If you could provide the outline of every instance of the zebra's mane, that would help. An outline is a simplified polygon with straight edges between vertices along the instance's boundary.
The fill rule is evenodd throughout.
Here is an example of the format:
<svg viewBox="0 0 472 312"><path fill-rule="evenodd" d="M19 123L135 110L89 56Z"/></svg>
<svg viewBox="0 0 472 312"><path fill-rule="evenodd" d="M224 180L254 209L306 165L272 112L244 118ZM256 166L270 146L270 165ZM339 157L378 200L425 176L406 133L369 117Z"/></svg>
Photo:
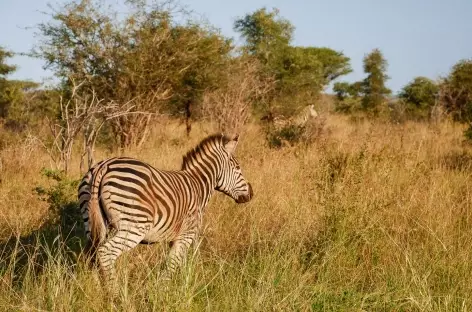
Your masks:
<svg viewBox="0 0 472 312"><path fill-rule="evenodd" d="M231 139L225 135L223 134L213 134L203 139L196 147L189 151L183 156L183 160L181 170L189 169L188 168L188 166L189 162L205 150L203 148L210 144L215 142L215 143L223 145L230 141Z"/></svg>

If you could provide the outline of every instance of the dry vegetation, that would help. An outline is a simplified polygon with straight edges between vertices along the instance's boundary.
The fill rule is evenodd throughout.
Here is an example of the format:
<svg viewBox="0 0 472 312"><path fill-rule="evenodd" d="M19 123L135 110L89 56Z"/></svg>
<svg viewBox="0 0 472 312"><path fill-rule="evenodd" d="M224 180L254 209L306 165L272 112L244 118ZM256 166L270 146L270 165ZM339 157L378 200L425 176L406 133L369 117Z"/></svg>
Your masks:
<svg viewBox="0 0 472 312"><path fill-rule="evenodd" d="M327 116L326 130L312 145L273 150L268 148L260 129L250 124L242 135L238 155L245 174L254 186L255 198L247 205L238 205L220 193L215 196L206 211L205 229L197 252L193 253L185 269L175 279L166 293L160 285L156 275L161 266L164 246L140 246L119 260L119 279L122 284L120 297L115 304L121 311L287 311L466 311L472 308L472 222L470 173L472 169L472 152L462 144L462 127L448 123L434 125L411 123L400 125L351 121L341 116ZM71 231L66 218L52 219L47 202L41 201L33 191L34 187L54 183L40 175L40 169L51 165L47 154L32 140L5 144L0 155L2 163L0 189L0 235L3 242L0 251L0 311L102 311L112 309L97 281L97 272L88 270L76 257L81 229ZM143 148L125 153L149 162L157 167L170 169L179 167L182 154L209 133L208 127L196 126L187 141L182 126L170 122L164 127L156 128ZM77 150L73 155L70 175L78 179L80 154ZM112 152L97 149L96 160L109 156ZM68 239L54 238L59 228ZM69 198L75 200L72 191Z"/></svg>

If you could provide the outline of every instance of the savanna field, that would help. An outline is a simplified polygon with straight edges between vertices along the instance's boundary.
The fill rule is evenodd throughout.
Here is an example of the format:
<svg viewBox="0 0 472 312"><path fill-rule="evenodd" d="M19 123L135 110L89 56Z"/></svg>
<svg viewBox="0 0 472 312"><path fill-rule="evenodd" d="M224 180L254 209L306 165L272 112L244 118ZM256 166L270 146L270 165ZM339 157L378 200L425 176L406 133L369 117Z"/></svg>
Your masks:
<svg viewBox="0 0 472 312"><path fill-rule="evenodd" d="M472 169L472 149L464 142L463 127L449 122L395 124L379 121L354 121L347 116L327 115L325 130L309 145L270 149L259 126L251 124L242 131L237 153L243 172L254 187L255 198L242 206L220 193L215 194L205 212L204 228L199 245L190 252L187 264L175 277L166 292L158 279L167 245L141 245L118 259L118 270L121 294L112 307L98 281L98 272L87 267L80 256L83 234L76 201L76 182L80 177L79 167L80 151L74 152L69 176L65 178L43 170L52 167L51 159L36 140L18 139L4 132L2 137L0 199L0 311L9 311L250 311L470 311L472 303L472 222L470 173ZM211 132L207 126L195 125L189 140L185 136L183 126L173 122L155 126L151 136L142 148L120 153L137 157L161 169L179 169L183 154ZM96 161L118 153L97 146Z"/></svg>

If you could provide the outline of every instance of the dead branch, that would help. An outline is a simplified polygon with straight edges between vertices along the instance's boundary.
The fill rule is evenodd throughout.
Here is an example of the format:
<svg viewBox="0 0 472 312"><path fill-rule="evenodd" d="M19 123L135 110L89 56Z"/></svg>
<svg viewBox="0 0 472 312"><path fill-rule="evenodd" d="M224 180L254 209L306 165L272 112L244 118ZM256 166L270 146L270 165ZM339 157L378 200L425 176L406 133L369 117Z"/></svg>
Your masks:
<svg viewBox="0 0 472 312"><path fill-rule="evenodd" d="M231 133L240 132L249 119L251 106L254 100L263 101L266 94L273 90L274 84L272 79L262 79L258 75L258 64L251 60L243 60L234 64L227 71L227 76L224 82L218 90L209 91L204 94L203 103L202 107L204 116L208 116L210 120L216 123L220 131Z"/></svg>

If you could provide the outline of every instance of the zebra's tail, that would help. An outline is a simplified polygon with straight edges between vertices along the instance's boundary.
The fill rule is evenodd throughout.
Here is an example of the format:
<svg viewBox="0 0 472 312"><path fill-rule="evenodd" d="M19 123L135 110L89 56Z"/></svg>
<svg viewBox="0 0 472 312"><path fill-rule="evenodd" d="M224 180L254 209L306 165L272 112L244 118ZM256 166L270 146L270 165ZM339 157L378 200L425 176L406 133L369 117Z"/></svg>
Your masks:
<svg viewBox="0 0 472 312"><path fill-rule="evenodd" d="M106 165L102 165L96 169L95 174L92 175L91 186L91 195L90 199L88 203L89 225L89 229L90 233L89 240L88 253L93 256L95 252L101 243L105 240L106 236L106 215L102 209L100 203L100 195L101 183L104 176L108 169Z"/></svg>

